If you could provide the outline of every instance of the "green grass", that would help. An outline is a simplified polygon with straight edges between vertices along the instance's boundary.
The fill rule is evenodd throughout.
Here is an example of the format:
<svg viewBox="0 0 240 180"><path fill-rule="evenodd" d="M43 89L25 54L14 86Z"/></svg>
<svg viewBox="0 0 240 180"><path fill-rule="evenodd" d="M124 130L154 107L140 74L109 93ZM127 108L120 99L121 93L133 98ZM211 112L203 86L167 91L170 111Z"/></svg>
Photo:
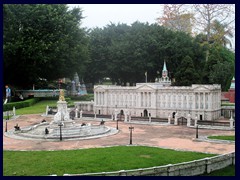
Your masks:
<svg viewBox="0 0 240 180"><path fill-rule="evenodd" d="M209 174L204 174L201 176L235 176L235 165L230 165L232 166L229 166L223 169L214 171Z"/></svg>
<svg viewBox="0 0 240 180"><path fill-rule="evenodd" d="M75 150L53 151L3 151L3 172L4 176L36 176L56 174L58 175L69 174L75 174L97 172L108 172L112 171L134 169L172 164L194 160L214 156L213 154L208 154L193 152L189 152L177 151L152 147L136 146L115 146L117 147L97 148Z"/></svg>
<svg viewBox="0 0 240 180"><path fill-rule="evenodd" d="M34 114L45 113L46 109L46 107L47 105L51 107L57 107L57 100L43 100L39 102L38 102L35 104L29 107L22 108L18 109L16 109L16 113L17 115L30 114ZM74 107L74 103L75 101L79 101L88 100L92 98L94 96L91 94L89 95L84 96L77 98L79 99L70 100L68 103L68 107Z"/></svg>
<svg viewBox="0 0 240 180"><path fill-rule="evenodd" d="M30 114L35 114L44 113L46 110L46 106L48 105L52 107L56 107L57 103L57 101L55 100L44 100L42 101L41 101L37 103L32 106L18 109L16 109L16 113L17 115Z"/></svg>
<svg viewBox="0 0 240 180"><path fill-rule="evenodd" d="M224 140L235 141L235 136L208 136L209 139L213 139Z"/></svg>

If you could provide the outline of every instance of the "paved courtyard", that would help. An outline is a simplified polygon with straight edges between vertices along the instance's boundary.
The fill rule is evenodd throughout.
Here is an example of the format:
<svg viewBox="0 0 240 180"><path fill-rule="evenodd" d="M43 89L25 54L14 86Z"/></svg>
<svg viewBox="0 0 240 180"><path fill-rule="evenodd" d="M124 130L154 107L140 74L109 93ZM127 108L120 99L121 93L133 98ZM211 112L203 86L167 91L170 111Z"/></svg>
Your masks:
<svg viewBox="0 0 240 180"><path fill-rule="evenodd" d="M143 124L139 124L131 123L134 128L133 135L133 145L153 146L172 149L194 151L201 152L222 154L231 152L235 151L235 143L223 143L215 142L197 141L195 140L196 132L195 128L189 128L185 126L163 125L159 125L153 124L149 125ZM111 146L124 145L129 145L129 127L132 126L128 123L120 122L118 124L120 131L116 134L110 136L93 139L83 140L67 140L59 141L55 142L51 141L33 140L23 140L10 138L3 135L3 149L6 150L65 150L76 149ZM52 120L50 117L47 118L40 115L22 115L16 119L8 121L8 129L12 129L17 123L21 127L33 125L39 123L44 119L49 122ZM236 133L233 131L215 130L199 129L199 139L211 135L233 135ZM99 124L100 120L101 119L97 120L80 120L80 122L90 123L95 124ZM105 125L111 127L116 127L116 121L105 121ZM3 133L5 130L5 120L3 123Z"/></svg>

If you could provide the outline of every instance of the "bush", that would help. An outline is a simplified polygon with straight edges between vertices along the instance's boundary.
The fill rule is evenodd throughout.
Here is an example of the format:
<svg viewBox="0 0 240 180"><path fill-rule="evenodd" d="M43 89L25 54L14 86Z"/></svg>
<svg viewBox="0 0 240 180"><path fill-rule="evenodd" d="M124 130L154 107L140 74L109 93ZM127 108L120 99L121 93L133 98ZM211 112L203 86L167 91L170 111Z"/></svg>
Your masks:
<svg viewBox="0 0 240 180"><path fill-rule="evenodd" d="M80 96L71 96L71 99L75 101L89 101L94 100L94 94L86 94L88 95Z"/></svg>
<svg viewBox="0 0 240 180"><path fill-rule="evenodd" d="M3 111L8 111L13 109L14 106L17 110L18 109L31 106L41 100L39 99L41 98L31 98L33 99L28 99L24 101L16 102L11 102L3 105Z"/></svg>

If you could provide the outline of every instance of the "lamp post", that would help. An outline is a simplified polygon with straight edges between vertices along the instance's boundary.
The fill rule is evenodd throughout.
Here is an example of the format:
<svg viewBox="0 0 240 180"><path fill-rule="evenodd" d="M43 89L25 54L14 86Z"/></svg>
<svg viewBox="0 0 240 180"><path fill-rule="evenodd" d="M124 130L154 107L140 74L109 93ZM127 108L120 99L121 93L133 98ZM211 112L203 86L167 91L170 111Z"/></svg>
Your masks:
<svg viewBox="0 0 240 180"><path fill-rule="evenodd" d="M63 125L61 121L58 125L60 128L60 141L62 141L62 128L61 128Z"/></svg>
<svg viewBox="0 0 240 180"><path fill-rule="evenodd" d="M64 120L63 115L61 112L61 119L59 123L58 124L58 125L60 129L60 141L62 141L62 128L61 128L63 125L63 118Z"/></svg>
<svg viewBox="0 0 240 180"><path fill-rule="evenodd" d="M5 132L7 132L7 122L9 119L9 111L7 111L6 124L5 128Z"/></svg>
<svg viewBox="0 0 240 180"><path fill-rule="evenodd" d="M129 126L130 134L130 143L129 143L131 146L132 142L132 132L134 129L135 128L131 126L130 128Z"/></svg>
<svg viewBox="0 0 240 180"><path fill-rule="evenodd" d="M198 138L198 125L196 125L196 138Z"/></svg>
<svg viewBox="0 0 240 180"><path fill-rule="evenodd" d="M116 119L116 128L118 131L118 119Z"/></svg>

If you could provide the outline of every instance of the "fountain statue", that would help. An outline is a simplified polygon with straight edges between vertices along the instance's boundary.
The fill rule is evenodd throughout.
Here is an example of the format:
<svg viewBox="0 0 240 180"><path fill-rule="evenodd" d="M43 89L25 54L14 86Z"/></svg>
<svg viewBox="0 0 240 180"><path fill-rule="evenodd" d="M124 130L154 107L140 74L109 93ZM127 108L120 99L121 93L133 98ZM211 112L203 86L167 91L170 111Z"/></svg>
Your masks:
<svg viewBox="0 0 240 180"><path fill-rule="evenodd" d="M81 139L98 138L102 136L112 135L119 131L114 128L108 127L104 125L103 119L98 125L93 125L90 123L85 123L81 121L83 120L82 113L82 109L80 112L80 118L76 117L74 122L70 117L67 107L67 103L64 97L64 91L65 90L61 89L59 95L59 99L57 103L57 112L54 116L52 121L50 123L45 120L42 121L38 124L32 125L34 126L22 127L18 126L18 123L15 127L15 129L10 130L7 132L5 132L5 135L15 138L20 138L49 140L53 140L72 139L70 140L77 139Z"/></svg>

